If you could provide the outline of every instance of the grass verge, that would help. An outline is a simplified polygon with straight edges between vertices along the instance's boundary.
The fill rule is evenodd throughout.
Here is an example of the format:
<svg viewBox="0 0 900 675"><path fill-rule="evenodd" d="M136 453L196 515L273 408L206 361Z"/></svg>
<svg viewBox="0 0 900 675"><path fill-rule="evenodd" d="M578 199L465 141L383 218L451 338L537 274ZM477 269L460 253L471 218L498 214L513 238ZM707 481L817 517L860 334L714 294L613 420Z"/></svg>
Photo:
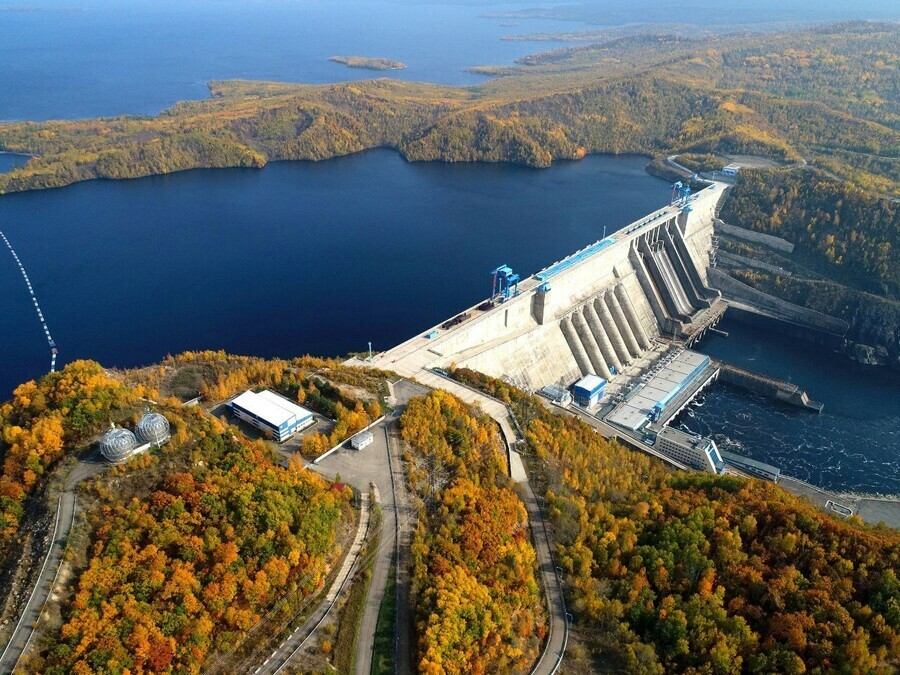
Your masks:
<svg viewBox="0 0 900 675"><path fill-rule="evenodd" d="M333 649L332 664L338 673L354 673L356 669L357 641L361 622L371 584L374 559L372 555L378 548L381 536L380 532L367 543L361 552L360 559L369 561L355 576L346 601L342 609ZM380 507L372 501L372 508L370 525L377 533L381 520Z"/></svg>
<svg viewBox="0 0 900 675"><path fill-rule="evenodd" d="M384 596L380 606L373 648L372 675L392 675L393 671L394 653L393 647L396 618L396 560L392 559Z"/></svg>

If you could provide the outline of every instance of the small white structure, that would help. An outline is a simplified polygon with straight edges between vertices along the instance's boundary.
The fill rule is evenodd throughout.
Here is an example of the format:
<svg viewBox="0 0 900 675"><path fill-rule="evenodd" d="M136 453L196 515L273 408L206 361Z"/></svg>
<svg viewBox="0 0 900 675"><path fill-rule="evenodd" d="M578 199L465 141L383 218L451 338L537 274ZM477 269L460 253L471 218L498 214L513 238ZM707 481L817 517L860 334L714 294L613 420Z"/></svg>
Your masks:
<svg viewBox="0 0 900 675"><path fill-rule="evenodd" d="M260 430L278 442L283 442L299 430L311 425L314 421L313 413L284 397L267 390L258 393L248 390L232 400L229 404L235 416Z"/></svg>
<svg viewBox="0 0 900 675"><path fill-rule="evenodd" d="M737 176L740 170L741 166L738 164L733 163L723 167L722 172L725 176L733 177Z"/></svg>
<svg viewBox="0 0 900 675"><path fill-rule="evenodd" d="M366 430L354 435L351 439L351 447L357 451L361 450L374 442L374 434L370 431Z"/></svg>

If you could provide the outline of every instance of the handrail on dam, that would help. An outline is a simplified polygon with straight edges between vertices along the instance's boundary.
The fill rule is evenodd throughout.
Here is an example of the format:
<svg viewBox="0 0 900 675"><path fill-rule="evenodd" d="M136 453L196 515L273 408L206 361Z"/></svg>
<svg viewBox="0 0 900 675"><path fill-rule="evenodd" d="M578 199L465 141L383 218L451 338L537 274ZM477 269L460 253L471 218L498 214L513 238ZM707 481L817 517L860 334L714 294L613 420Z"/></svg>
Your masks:
<svg viewBox="0 0 900 675"><path fill-rule="evenodd" d="M702 190L689 196L686 200L677 204L669 204L648 215L639 221L602 239L547 267L535 274L534 278L541 282L547 281L554 276L574 266L615 243L623 236L631 235L645 226L656 223L661 218L674 215L688 207L689 203L696 200L703 191L716 189L714 184Z"/></svg>
<svg viewBox="0 0 900 675"><path fill-rule="evenodd" d="M542 281L546 281L557 274L564 271L569 268L613 244L617 240L611 236L594 243L534 275L537 280Z"/></svg>

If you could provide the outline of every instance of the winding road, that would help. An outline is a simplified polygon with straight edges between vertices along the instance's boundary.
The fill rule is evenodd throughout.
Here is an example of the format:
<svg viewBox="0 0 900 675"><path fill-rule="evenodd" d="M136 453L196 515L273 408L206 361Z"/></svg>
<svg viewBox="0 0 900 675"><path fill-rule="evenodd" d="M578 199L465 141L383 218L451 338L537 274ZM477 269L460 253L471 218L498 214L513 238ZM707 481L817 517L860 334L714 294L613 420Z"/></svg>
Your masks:
<svg viewBox="0 0 900 675"><path fill-rule="evenodd" d="M27 649L42 614L44 606L54 586L61 564L66 542L73 526L77 510L76 489L80 483L104 470L105 466L96 452L90 455L79 462L66 478L63 491L59 498L52 541L43 563L37 580L13 632L0 657L0 673L11 673L15 671L22 656Z"/></svg>

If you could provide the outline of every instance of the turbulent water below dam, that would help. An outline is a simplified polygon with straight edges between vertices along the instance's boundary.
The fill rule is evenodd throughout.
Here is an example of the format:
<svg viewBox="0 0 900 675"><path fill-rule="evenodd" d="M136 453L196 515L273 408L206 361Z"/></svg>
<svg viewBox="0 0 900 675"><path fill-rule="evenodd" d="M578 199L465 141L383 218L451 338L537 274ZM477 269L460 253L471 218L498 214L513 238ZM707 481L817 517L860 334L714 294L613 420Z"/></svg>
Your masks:
<svg viewBox="0 0 900 675"><path fill-rule="evenodd" d="M825 488L838 491L900 495L900 376L885 368L859 365L824 348L800 342L777 333L725 319L719 327L729 333L728 339L710 334L698 349L724 361L793 382L807 390L811 398L825 404L824 412L817 414L719 383L704 392L676 421L675 426L712 437L721 449L738 453L778 466L787 474Z"/></svg>

